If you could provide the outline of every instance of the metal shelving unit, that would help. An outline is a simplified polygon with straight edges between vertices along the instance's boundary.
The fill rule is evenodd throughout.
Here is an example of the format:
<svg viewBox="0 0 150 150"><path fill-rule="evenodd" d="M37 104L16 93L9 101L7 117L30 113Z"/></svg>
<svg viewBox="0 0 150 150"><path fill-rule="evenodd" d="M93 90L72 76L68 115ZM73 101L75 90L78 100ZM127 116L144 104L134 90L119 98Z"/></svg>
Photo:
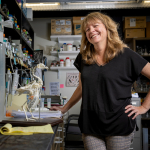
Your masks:
<svg viewBox="0 0 150 150"><path fill-rule="evenodd" d="M34 31L32 27L29 22L25 16L18 3L16 0L1 0L2 6L4 5L2 4L7 4L8 10L9 8L9 13L13 15L17 18L17 24L19 25L20 29L20 30L17 30L14 26L13 28L9 28L5 27L4 32L6 36L6 37L11 36L12 38L12 40L20 40L20 43L25 47L26 47L29 52L29 54L33 54L34 46ZM27 30L29 33L32 39L32 44L31 47L23 37L21 34L21 31L23 28L27 29ZM0 13L4 16L5 20L8 20L9 19L0 8Z"/></svg>

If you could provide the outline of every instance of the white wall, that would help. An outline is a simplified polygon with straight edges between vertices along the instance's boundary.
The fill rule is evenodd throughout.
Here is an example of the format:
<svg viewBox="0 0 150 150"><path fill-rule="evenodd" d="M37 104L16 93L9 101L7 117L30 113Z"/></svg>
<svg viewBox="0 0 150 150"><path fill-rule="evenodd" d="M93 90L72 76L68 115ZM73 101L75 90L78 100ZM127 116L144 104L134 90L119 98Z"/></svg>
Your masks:
<svg viewBox="0 0 150 150"><path fill-rule="evenodd" d="M57 43L56 42L50 41L50 31L51 25L50 27L51 18L34 18L32 22L30 22L33 28L35 33L34 42L34 47L35 51L37 49L43 50L44 55L47 57L47 62L48 62L47 66L49 67L51 63L52 60L58 60L58 58L54 56L49 56L50 46L54 46L57 47ZM69 98L71 97L76 88L77 87L66 87L66 74L67 72L72 73L78 72L77 70L71 71L71 70L69 71L61 71L60 73L60 77L61 78L57 79L57 72L53 71L49 71L45 72L45 80L46 94L49 95L49 83L52 82L59 82L60 84L64 84L64 88L62 88L61 87L60 92L62 96L66 96ZM69 110L69 114L79 114L80 110L81 102L80 100L78 103ZM63 18L66 19L72 19L70 18ZM67 41L66 42L67 44Z"/></svg>

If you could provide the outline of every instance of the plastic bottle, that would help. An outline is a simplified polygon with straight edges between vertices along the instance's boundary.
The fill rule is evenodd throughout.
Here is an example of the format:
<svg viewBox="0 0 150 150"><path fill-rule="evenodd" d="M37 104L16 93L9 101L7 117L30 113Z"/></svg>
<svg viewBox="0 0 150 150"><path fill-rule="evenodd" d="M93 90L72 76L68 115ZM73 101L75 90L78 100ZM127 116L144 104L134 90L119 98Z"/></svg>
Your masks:
<svg viewBox="0 0 150 150"><path fill-rule="evenodd" d="M70 58L68 57L66 57L66 62L65 60L66 66L66 67L70 67Z"/></svg>
<svg viewBox="0 0 150 150"><path fill-rule="evenodd" d="M9 14L8 16L10 21L12 21L14 23L13 15Z"/></svg>
<svg viewBox="0 0 150 150"><path fill-rule="evenodd" d="M34 55L30 55L30 60L31 68L33 65L33 60L32 56Z"/></svg>
<svg viewBox="0 0 150 150"><path fill-rule="evenodd" d="M9 93L10 89L11 79L11 75L10 68L7 69L6 80L6 93Z"/></svg>
<svg viewBox="0 0 150 150"><path fill-rule="evenodd" d="M47 108L50 108L51 106L51 98L47 98Z"/></svg>
<svg viewBox="0 0 150 150"><path fill-rule="evenodd" d="M60 59L60 67L64 67L64 60L62 59Z"/></svg>
<svg viewBox="0 0 150 150"><path fill-rule="evenodd" d="M12 88L12 95L14 95L18 86L18 82L19 78L18 69L17 70L16 68L15 73L13 73L13 77Z"/></svg>
<svg viewBox="0 0 150 150"><path fill-rule="evenodd" d="M63 51L67 51L67 44L65 43L63 43Z"/></svg>
<svg viewBox="0 0 150 150"><path fill-rule="evenodd" d="M24 64L26 64L27 58L26 48L23 48L23 60Z"/></svg>

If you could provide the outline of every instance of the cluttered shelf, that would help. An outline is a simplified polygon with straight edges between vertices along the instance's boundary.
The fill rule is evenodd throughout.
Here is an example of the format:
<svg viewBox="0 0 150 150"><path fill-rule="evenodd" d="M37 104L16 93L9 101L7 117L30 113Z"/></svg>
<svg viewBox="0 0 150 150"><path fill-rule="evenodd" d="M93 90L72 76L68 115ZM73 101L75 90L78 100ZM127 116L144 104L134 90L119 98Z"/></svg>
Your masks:
<svg viewBox="0 0 150 150"><path fill-rule="evenodd" d="M20 30L16 29L13 25L13 28L5 28L5 33L6 37L7 37L11 36L13 40L23 39L22 40L23 44L26 45L29 51L29 53L33 54L33 50L34 51L32 48L27 42L22 35L21 36Z"/></svg>
<svg viewBox="0 0 150 150"><path fill-rule="evenodd" d="M15 58L16 63L17 63L22 66L26 68L27 70L28 68L28 66L23 63L17 58ZM14 61L14 56L13 58L10 59ZM9 59L11 58L7 57L5 58Z"/></svg>

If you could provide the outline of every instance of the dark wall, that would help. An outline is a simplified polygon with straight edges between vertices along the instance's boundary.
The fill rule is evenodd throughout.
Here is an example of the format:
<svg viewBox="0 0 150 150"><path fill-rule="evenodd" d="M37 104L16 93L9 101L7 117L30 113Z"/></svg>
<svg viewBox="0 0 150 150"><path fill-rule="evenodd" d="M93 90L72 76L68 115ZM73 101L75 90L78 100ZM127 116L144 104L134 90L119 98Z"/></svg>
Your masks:
<svg viewBox="0 0 150 150"><path fill-rule="evenodd" d="M146 8L142 9L120 9L104 10L85 10L69 11L34 11L33 14L33 18L56 18L54 17L59 18L59 17L61 18L66 17L81 16L85 16L90 13L93 12L98 12L98 11L103 13L109 16L116 22L119 24L119 28L118 31L121 38L122 39L123 39L123 35L124 37L122 30L123 32L123 16L150 16L150 8Z"/></svg>
<svg viewBox="0 0 150 150"><path fill-rule="evenodd" d="M89 13L91 12L100 11L100 10L78 10L76 11L34 11L33 14L33 18L43 18L60 17L66 17L81 16L85 16ZM101 10L102 13L104 13L112 17L117 16L122 16L120 17L125 16L150 16L150 8L146 8L144 9L121 9L105 10Z"/></svg>

